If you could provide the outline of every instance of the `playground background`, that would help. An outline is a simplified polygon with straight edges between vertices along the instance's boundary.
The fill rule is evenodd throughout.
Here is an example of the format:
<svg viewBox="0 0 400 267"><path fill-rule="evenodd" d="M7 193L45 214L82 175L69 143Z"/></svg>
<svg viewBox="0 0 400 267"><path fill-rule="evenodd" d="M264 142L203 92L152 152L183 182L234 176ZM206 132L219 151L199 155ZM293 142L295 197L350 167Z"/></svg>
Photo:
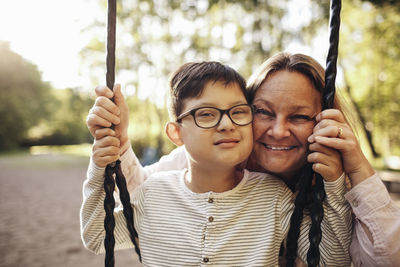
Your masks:
<svg viewBox="0 0 400 267"><path fill-rule="evenodd" d="M80 239L79 220L79 211L82 200L82 183L85 178L86 168L89 161L89 157L55 153L35 155L27 153L20 153L0 157L0 260L0 267L75 267L79 266L92 267L104 266L104 255L96 255L85 249ZM139 266L134 250L126 250L124 251L116 251L116 266Z"/></svg>
<svg viewBox="0 0 400 267"><path fill-rule="evenodd" d="M79 220L79 211L82 199L82 183L85 178L86 168L89 161L89 157L62 153L47 152L43 154L20 153L0 156L0 217L0 267L52 267L56 266L69 267L83 266L87 267L104 266L104 255L95 255L85 249L80 239ZM116 251L116 266L140 266L133 250ZM400 205L400 184L395 183L391 186L393 199ZM400 173L392 172L396 175L400 176Z"/></svg>

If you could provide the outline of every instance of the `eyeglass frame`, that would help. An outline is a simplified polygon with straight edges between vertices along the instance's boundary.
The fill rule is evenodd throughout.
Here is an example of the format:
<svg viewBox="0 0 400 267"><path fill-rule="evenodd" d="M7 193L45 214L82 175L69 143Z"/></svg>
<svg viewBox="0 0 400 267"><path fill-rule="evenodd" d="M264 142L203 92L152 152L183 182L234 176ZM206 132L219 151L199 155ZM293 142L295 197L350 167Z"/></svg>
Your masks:
<svg viewBox="0 0 400 267"><path fill-rule="evenodd" d="M186 112L183 113L177 117L176 122L181 123L182 119L190 115L192 116L195 123L197 127L204 129L208 129L213 128L219 125L220 121L221 121L224 114L226 114L233 124L240 126L245 126L253 122L254 118L254 106L250 104L239 104L226 109L220 109L215 107L207 106L195 108ZM215 125L209 127L205 127L199 126L196 120L195 113L199 110L204 108L211 108L219 111L220 115L219 119ZM234 121L231 117L229 113L232 109L237 107L240 106L247 106L250 108L251 116L251 121L245 124L239 124L235 122Z"/></svg>

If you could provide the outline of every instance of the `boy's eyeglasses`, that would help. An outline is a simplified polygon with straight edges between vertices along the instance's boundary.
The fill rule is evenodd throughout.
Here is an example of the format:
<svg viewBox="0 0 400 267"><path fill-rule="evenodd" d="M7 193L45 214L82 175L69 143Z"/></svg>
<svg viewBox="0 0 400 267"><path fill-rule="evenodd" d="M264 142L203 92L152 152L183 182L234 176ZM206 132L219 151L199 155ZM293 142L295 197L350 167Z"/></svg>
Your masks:
<svg viewBox="0 0 400 267"><path fill-rule="evenodd" d="M235 124L240 126L244 126L250 124L253 120L253 109L251 105L245 104L240 104L224 110L213 107L202 107L196 108L179 115L176 121L179 122L185 117L189 115L193 116L195 123L198 127L206 129L215 127L219 124L224 114L227 114L231 121Z"/></svg>

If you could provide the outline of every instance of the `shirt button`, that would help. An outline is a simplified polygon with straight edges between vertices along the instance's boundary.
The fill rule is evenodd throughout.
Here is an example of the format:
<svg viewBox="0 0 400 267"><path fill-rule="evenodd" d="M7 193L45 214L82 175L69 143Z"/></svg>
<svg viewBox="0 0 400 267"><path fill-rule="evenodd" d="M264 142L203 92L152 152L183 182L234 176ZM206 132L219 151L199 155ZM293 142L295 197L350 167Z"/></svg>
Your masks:
<svg viewBox="0 0 400 267"><path fill-rule="evenodd" d="M208 219L209 222L213 222L214 220L214 219L211 215Z"/></svg>
<svg viewBox="0 0 400 267"><path fill-rule="evenodd" d="M359 204L358 200L353 200L352 204L353 204L354 207L358 207L359 205Z"/></svg>
<svg viewBox="0 0 400 267"><path fill-rule="evenodd" d="M203 260L203 262L207 263L208 261L209 263L209 258L208 257L204 257Z"/></svg>
<svg viewBox="0 0 400 267"><path fill-rule="evenodd" d="M209 203L213 203L213 198L209 198L208 201Z"/></svg>

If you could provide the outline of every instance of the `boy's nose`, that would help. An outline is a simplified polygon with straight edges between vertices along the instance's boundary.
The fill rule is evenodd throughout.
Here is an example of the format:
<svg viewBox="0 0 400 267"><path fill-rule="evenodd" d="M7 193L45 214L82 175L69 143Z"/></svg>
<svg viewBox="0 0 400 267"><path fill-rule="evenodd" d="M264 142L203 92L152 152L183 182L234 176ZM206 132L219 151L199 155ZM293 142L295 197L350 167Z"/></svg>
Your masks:
<svg viewBox="0 0 400 267"><path fill-rule="evenodd" d="M221 119L218 125L217 130L221 131L224 130L232 130L234 128L234 124L233 123L227 114L223 114Z"/></svg>

